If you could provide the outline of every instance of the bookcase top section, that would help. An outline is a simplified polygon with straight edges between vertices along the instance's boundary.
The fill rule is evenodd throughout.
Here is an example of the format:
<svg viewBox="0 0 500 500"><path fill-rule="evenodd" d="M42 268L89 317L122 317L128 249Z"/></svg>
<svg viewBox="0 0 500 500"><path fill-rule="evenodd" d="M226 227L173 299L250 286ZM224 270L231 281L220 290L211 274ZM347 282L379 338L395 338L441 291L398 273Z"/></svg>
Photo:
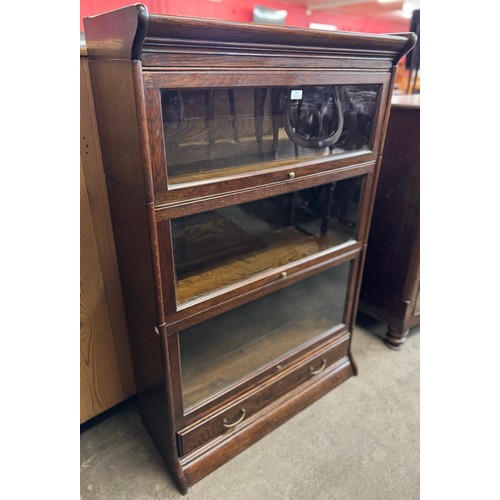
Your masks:
<svg viewBox="0 0 500 500"><path fill-rule="evenodd" d="M333 32L300 28L187 17L150 14L143 4L136 4L95 16L83 18L89 59L109 59L142 60L143 52L158 53L171 46L202 47L227 50L269 49L279 51L296 51L302 49L314 50L325 55L389 60L394 64L416 44L416 35L412 33L388 34L387 35L344 32Z"/></svg>

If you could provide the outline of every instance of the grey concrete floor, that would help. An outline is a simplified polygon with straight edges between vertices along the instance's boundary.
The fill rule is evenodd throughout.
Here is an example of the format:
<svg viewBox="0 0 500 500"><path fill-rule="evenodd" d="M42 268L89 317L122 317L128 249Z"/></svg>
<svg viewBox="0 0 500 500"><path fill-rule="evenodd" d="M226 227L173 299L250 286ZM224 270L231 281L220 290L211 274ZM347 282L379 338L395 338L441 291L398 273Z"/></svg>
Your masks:
<svg viewBox="0 0 500 500"><path fill-rule="evenodd" d="M245 500L256 498L263 500L417 500L419 495L419 327L413 328L401 351L390 350L382 343L383 325L361 316L353 336L353 351L359 370L358 376L350 379L191 488L185 498L208 500ZM81 432L81 499L89 500L136 499L182 499L142 424L133 398Z"/></svg>

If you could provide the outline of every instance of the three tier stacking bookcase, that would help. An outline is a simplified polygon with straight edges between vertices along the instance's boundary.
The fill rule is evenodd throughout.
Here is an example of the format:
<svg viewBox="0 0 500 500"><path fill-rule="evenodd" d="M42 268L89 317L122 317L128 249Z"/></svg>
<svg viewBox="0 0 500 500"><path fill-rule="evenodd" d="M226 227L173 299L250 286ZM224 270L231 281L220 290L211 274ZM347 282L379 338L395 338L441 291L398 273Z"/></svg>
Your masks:
<svg viewBox="0 0 500 500"><path fill-rule="evenodd" d="M381 35L339 33L149 14L145 6L138 4L84 20L91 79L137 383L142 420L182 492L273 429L357 372L350 348L370 220L396 64L415 42L413 34Z"/></svg>

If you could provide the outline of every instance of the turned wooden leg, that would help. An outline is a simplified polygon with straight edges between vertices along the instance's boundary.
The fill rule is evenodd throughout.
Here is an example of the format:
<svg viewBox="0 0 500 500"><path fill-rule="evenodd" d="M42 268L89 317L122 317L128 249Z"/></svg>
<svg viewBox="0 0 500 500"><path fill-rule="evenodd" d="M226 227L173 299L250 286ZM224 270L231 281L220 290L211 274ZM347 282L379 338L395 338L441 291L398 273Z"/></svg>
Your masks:
<svg viewBox="0 0 500 500"><path fill-rule="evenodd" d="M386 345L391 348L396 350L400 350L402 345L406 340L410 329L402 330L389 325L385 341Z"/></svg>

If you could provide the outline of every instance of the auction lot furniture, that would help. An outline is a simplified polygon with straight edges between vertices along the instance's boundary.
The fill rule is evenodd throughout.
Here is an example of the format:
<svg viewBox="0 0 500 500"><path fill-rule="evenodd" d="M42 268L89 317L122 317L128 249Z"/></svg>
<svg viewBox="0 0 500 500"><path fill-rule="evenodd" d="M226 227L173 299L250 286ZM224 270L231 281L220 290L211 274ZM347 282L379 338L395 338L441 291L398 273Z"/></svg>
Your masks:
<svg viewBox="0 0 500 500"><path fill-rule="evenodd" d="M394 96L386 138L371 227L360 298L360 310L389 325L385 341L389 347L399 349L406 339L410 328L420 323L420 122L420 95Z"/></svg>
<svg viewBox="0 0 500 500"><path fill-rule="evenodd" d="M84 20L94 99L143 422L170 469L181 492L355 373L350 343L394 73L397 62L414 44L414 35L368 35L327 32L149 14L143 5L135 5Z"/></svg>

